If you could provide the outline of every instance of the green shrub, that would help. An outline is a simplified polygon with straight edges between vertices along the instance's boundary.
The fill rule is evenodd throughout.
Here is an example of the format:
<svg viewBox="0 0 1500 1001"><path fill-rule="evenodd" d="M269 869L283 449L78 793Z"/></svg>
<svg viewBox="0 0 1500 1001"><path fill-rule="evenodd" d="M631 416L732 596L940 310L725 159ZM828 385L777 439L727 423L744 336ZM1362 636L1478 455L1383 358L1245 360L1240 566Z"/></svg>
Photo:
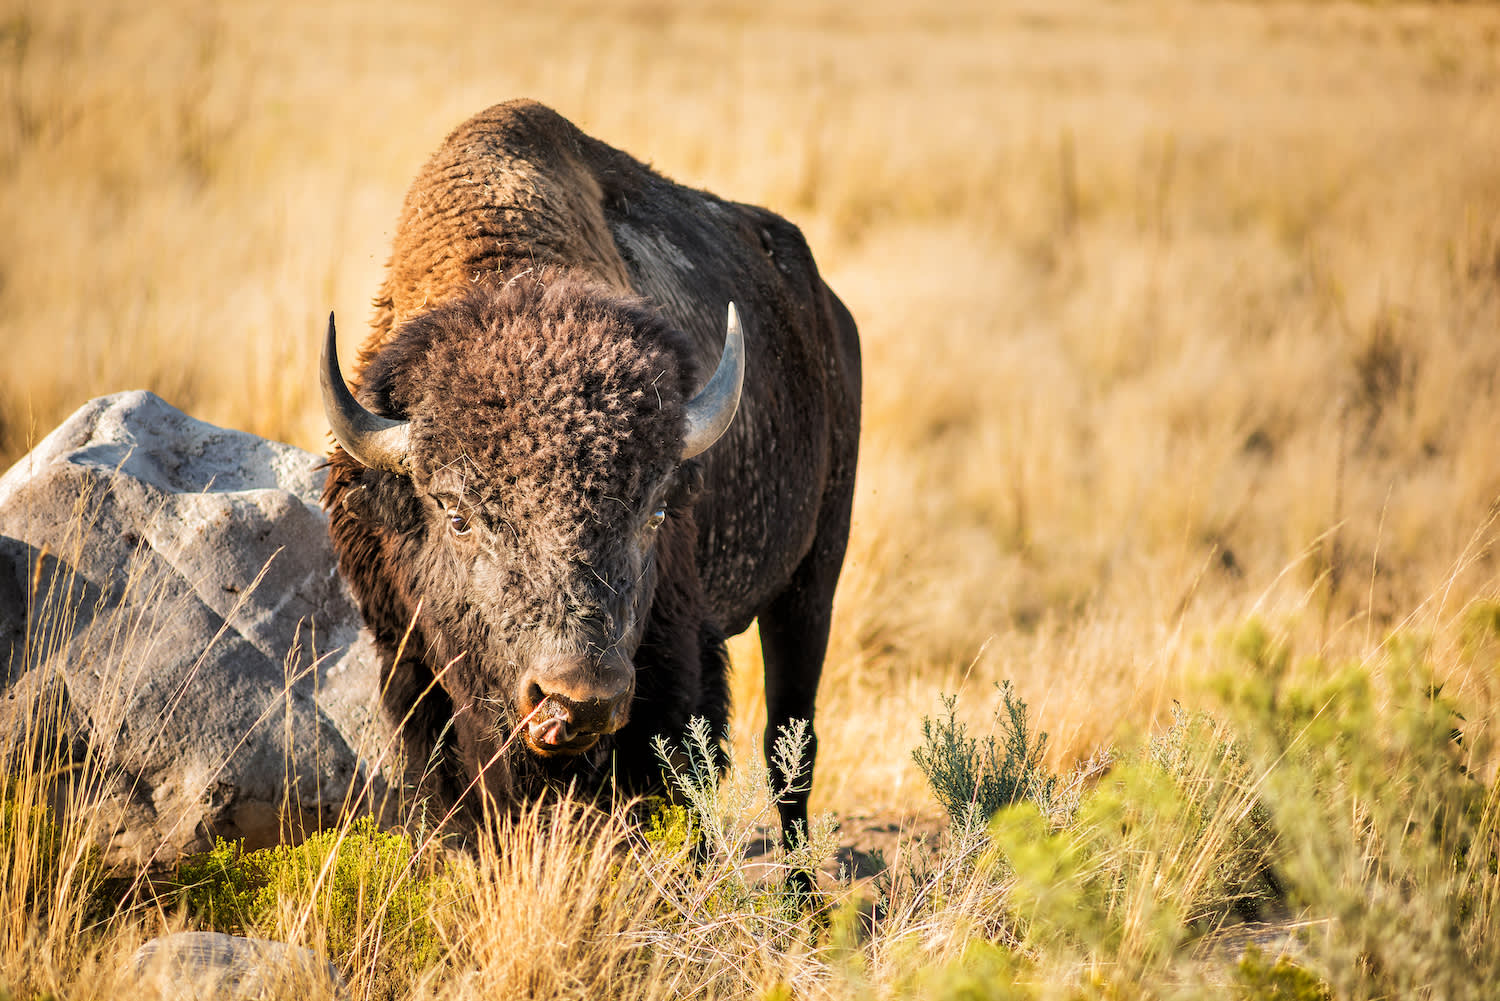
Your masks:
<svg viewBox="0 0 1500 1001"><path fill-rule="evenodd" d="M1493 647L1500 638L1500 601L1478 600L1468 606L1462 618L1461 639L1463 654L1472 659L1487 651L1493 655Z"/></svg>
<svg viewBox="0 0 1500 1001"><path fill-rule="evenodd" d="M443 894L442 876L420 872L411 841L405 835L381 831L372 818L360 818L347 829L319 832L295 847L283 845L246 853L240 844L219 840L212 851L185 859L178 869L178 882L186 910L206 927L234 934L252 932L290 939L297 924L309 919L322 934L327 953L337 962L346 962L358 951L378 943L384 962L422 965L434 959L438 948L437 934L429 913Z"/></svg>
<svg viewBox="0 0 1500 1001"><path fill-rule="evenodd" d="M1055 794L1057 779L1045 771L1042 761L1048 738L1045 732L1033 736L1026 703L1017 696L1009 681L998 686L1001 702L994 713L995 733L980 739L969 736L967 726L956 717L956 696L944 697L945 715L938 719L922 718L922 744L912 752L914 760L927 779L939 803L944 807L956 832L978 829L1000 810L1023 799L1034 801L1046 809Z"/></svg>
<svg viewBox="0 0 1500 1001"><path fill-rule="evenodd" d="M668 862L681 862L691 855L699 837L699 832L692 813L687 807L669 802L659 797L654 797L645 804L648 811L644 827L640 833L648 854L651 858Z"/></svg>
<svg viewBox="0 0 1500 1001"><path fill-rule="evenodd" d="M1018 804L997 814L989 829L998 863L1010 879L1005 902L1027 947L1054 957L1067 957L1063 965L1105 963L1114 979L1129 984L1167 967L1181 945L1225 920L1240 902L1241 892L1225 886L1225 873L1253 872L1259 858L1245 858L1245 846L1233 837L1233 818L1238 808L1228 796L1210 809L1203 789L1186 786L1143 754L1122 763L1081 799L1078 811L1061 826L1031 803Z"/></svg>
<svg viewBox="0 0 1500 1001"><path fill-rule="evenodd" d="M920 971L900 993L901 997L924 1001L1033 1001L1038 995L1037 989L1022 980L1023 975L1034 975L1029 962L1023 954L1006 946L981 940L969 943L957 959L928 970Z"/></svg>
<svg viewBox="0 0 1500 1001"><path fill-rule="evenodd" d="M790 778L785 786L772 789L768 771L760 767L743 773L727 769L724 753L705 719L697 717L690 719L686 738L679 748L659 736L652 741L668 790L686 812L661 818L663 836L679 822L688 824L701 861L713 861L732 870L743 861L757 822L769 821L771 808L806 780L804 764L812 735L807 721L795 720L780 730L771 750L776 773ZM784 870L814 872L833 851L836 841L832 815L813 816L811 829L786 832L792 846L781 863Z"/></svg>
<svg viewBox="0 0 1500 1001"><path fill-rule="evenodd" d="M190 915L209 928L230 934L243 934L255 926L255 898L265 883L265 874L242 852L242 842L227 842L220 837L210 851L189 856L179 863L176 878L180 901Z"/></svg>
<svg viewBox="0 0 1500 1001"><path fill-rule="evenodd" d="M640 837L645 843L643 864L653 867L660 896L658 912L672 929L670 949L684 962L714 966L749 941L772 956L803 947L812 934L809 903L795 877L801 873L816 874L837 844L832 815L813 815L808 829L790 832L791 847L778 858L756 852L756 864L750 865L752 850L775 821L775 805L792 787L770 787L768 769L725 767L725 757L706 720L693 717L680 747L659 737L653 742L669 792L677 803L654 811ZM812 735L806 721L795 721L781 730L771 752L778 775L799 776Z"/></svg>
<svg viewBox="0 0 1500 1001"><path fill-rule="evenodd" d="M965 973L985 955L998 962L1023 943L1030 955L1056 957L1064 967L1105 963L1112 982L1130 982L1166 968L1184 942L1276 897L1279 888L1271 876L1276 846L1269 809L1256 797L1256 778L1235 734L1205 713L1174 712L1172 724L1131 754L1101 756L1113 765L1080 771L1064 793L1040 763L1047 735L1034 736L1026 705L1003 684L994 737L975 739L957 719L955 700L946 698L944 718L923 721L924 743L913 754L950 817L955 835L936 870L995 887L1000 914L975 914L968 928L996 953L974 952L970 966L945 966L944 980L923 987L935 996L1012 997L1017 993L973 993L976 980ZM948 888L938 878L912 887L939 909L958 899L977 899L973 890ZM975 825L994 809L988 828Z"/></svg>
<svg viewBox="0 0 1500 1001"><path fill-rule="evenodd" d="M1235 967L1236 1001L1333 1001L1332 989L1322 980L1284 955L1277 958L1274 963L1268 963L1257 947L1252 944Z"/></svg>
<svg viewBox="0 0 1500 1001"><path fill-rule="evenodd" d="M1433 677L1428 661L1432 644L1424 637L1404 631L1389 638L1365 661L1334 665L1309 657L1287 670L1270 672L1252 660L1225 671L1218 685L1264 775L1260 795L1274 813L1280 834L1278 869L1298 910L1325 920L1315 955L1336 996L1487 998L1500 975L1500 888L1493 863L1500 851L1500 793L1471 764L1493 761L1492 740L1483 728L1465 734L1463 716Z"/></svg>

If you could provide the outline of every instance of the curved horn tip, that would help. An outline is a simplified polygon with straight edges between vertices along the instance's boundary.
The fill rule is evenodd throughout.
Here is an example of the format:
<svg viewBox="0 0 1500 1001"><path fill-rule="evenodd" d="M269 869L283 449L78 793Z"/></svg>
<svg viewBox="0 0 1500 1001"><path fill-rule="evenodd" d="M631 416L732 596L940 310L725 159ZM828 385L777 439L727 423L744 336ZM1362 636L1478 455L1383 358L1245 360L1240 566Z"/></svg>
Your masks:
<svg viewBox="0 0 1500 1001"><path fill-rule="evenodd" d="M385 470L403 475L407 473L407 450L409 446L409 422L389 419L367 410L355 399L344 380L338 362L334 315L331 310L319 371L324 411L336 442L354 459L367 467Z"/></svg>
<svg viewBox="0 0 1500 1001"><path fill-rule="evenodd" d="M334 311L330 310L326 335L323 350L323 363L322 368L325 373L328 368L328 360L332 360L334 370L338 371L335 317Z"/></svg>
<svg viewBox="0 0 1500 1001"><path fill-rule="evenodd" d="M685 406L686 427L682 455L684 460L698 455L714 444L730 426L739 405L745 369L745 345L737 310L732 300L728 305L724 346L719 364L709 381Z"/></svg>

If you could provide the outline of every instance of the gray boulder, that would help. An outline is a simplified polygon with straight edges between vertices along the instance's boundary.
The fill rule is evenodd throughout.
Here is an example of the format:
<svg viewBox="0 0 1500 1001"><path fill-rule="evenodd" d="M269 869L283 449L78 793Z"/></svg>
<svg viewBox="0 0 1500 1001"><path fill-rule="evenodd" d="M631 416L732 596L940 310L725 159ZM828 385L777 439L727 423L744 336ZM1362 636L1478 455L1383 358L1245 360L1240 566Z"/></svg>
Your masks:
<svg viewBox="0 0 1500 1001"><path fill-rule="evenodd" d="M90 401L0 478L0 738L11 764L73 777L66 800L85 809L108 862L147 863L210 847L215 836L246 839L248 849L298 838L349 813L383 809L390 791L384 776L399 774L394 740L378 712L376 655L336 569L319 503L321 456L192 419L149 392L130 392Z"/></svg>

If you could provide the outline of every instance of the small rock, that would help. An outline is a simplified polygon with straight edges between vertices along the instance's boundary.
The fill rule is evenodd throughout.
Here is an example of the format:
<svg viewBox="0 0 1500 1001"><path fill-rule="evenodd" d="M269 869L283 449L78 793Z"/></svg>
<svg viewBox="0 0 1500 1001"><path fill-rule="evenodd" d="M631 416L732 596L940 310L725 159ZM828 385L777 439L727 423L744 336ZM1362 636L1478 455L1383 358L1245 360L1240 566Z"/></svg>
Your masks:
<svg viewBox="0 0 1500 1001"><path fill-rule="evenodd" d="M259 940L209 932L184 932L152 939L139 948L131 959L131 968L139 986L162 1001L256 1001L268 998L347 998L347 990L336 968L310 951L271 940Z"/></svg>

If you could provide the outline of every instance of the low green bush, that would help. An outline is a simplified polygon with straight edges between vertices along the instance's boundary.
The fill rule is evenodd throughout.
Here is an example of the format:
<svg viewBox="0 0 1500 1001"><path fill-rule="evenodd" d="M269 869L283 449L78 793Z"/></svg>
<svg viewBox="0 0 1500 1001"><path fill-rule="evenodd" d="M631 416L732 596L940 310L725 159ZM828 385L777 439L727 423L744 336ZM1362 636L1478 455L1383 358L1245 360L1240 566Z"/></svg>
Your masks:
<svg viewBox="0 0 1500 1001"><path fill-rule="evenodd" d="M1286 956L1278 956L1274 962L1268 962L1257 947L1252 944L1246 951L1234 969L1235 1001L1333 1001L1333 994L1328 984Z"/></svg>
<svg viewBox="0 0 1500 1001"><path fill-rule="evenodd" d="M1084 769L1062 783L1041 763L1047 735L1036 733L1025 704L1006 683L1000 687L995 736L975 739L957 719L955 700L946 698L944 718L924 721L924 744L913 753L939 801L948 811L955 835L947 854L966 853L970 878L995 885L1002 914L971 922L971 929L988 928L989 944L1008 956L1018 942L1030 954L1073 965L1107 961L1116 978L1132 979L1169 964L1180 946L1228 921L1254 916L1281 896L1275 872L1276 837L1270 809L1258 798L1256 775L1231 728L1202 712L1174 711L1172 723L1133 751L1103 755L1108 767ZM936 907L958 896L951 888L933 896ZM951 985L967 982L960 967L949 970ZM975 824L991 818L975 846ZM1257 654L1278 658L1262 642Z"/></svg>
<svg viewBox="0 0 1500 1001"><path fill-rule="evenodd" d="M1049 806L1057 786L1057 778L1046 771L1042 762L1049 736L1044 732L1033 735L1027 704L1017 695L1008 680L999 686L1000 703L994 714L995 731L982 739L970 736L966 725L957 718L956 696L944 697L944 715L936 719L922 718L922 743L912 755L957 832L981 827L1000 810L1023 799Z"/></svg>
<svg viewBox="0 0 1500 1001"><path fill-rule="evenodd" d="M1493 783L1494 739L1487 726L1468 727L1459 706L1436 677L1429 637L1401 630L1363 661L1334 664L1315 656L1275 666L1246 657L1224 671L1216 687L1263 776L1261 795L1275 816L1279 836L1276 866L1298 911L1323 919L1315 959L1337 996L1489 998L1500 975L1500 882L1495 873L1500 852L1500 789ZM1476 643L1494 625L1490 607L1477 605L1458 625L1465 642Z"/></svg>
<svg viewBox="0 0 1500 1001"><path fill-rule="evenodd" d="M346 962L358 951L378 942L385 962L423 965L436 957L439 939L430 915L445 889L441 875L423 872L407 835L380 830L372 818L360 818L347 828L323 831L294 846L282 845L246 853L240 843L218 840L212 851L184 859L176 873L180 898L189 915L207 928L234 934L255 933L290 939L300 924L315 924L328 955L337 963Z"/></svg>

